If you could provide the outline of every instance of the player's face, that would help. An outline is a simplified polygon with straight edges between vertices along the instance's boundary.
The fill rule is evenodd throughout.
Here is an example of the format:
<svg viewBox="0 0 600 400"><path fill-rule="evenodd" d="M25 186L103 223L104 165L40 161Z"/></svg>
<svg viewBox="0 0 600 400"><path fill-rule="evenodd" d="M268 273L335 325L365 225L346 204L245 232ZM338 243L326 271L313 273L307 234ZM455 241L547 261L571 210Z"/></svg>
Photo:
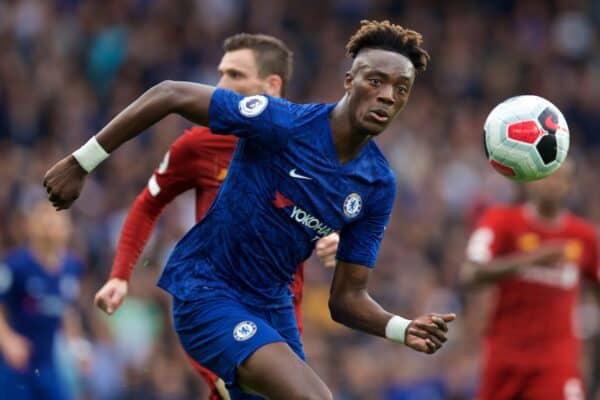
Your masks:
<svg viewBox="0 0 600 400"><path fill-rule="evenodd" d="M360 52L354 60L351 71L346 74L345 86L350 112L351 123L357 129L371 135L376 135L382 132L393 120L406 104L415 78L415 68L408 58L395 52L377 49L368 49Z"/></svg>
<svg viewBox="0 0 600 400"><path fill-rule="evenodd" d="M525 187L527 193L530 199L535 203L549 205L556 207L562 207L570 191L573 179L574 171L574 165L570 162L566 161L564 165L559 168L556 172L549 176L538 181L528 183Z"/></svg>
<svg viewBox="0 0 600 400"><path fill-rule="evenodd" d="M254 54L251 49L240 49L225 53L218 67L218 71L220 75L220 79L217 86L237 92L244 95L253 95L266 93L272 95L278 95L278 93L272 93L268 80L260 78L258 68Z"/></svg>
<svg viewBox="0 0 600 400"><path fill-rule="evenodd" d="M27 219L27 230L29 238L32 242L42 243L46 245L55 246L66 246L71 237L72 227L68 212L57 212L48 201L44 201L36 204L33 208Z"/></svg>

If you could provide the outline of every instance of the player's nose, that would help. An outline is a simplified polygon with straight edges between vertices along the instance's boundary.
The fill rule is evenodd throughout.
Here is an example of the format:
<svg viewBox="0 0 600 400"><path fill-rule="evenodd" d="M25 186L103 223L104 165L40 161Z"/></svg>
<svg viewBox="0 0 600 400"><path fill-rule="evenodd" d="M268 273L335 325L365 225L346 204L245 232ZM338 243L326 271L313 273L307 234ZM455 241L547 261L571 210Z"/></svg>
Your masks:
<svg viewBox="0 0 600 400"><path fill-rule="evenodd" d="M392 86L393 85L382 85L378 93L377 99L382 103L383 103L387 105L394 105L395 101L394 96L394 90Z"/></svg>

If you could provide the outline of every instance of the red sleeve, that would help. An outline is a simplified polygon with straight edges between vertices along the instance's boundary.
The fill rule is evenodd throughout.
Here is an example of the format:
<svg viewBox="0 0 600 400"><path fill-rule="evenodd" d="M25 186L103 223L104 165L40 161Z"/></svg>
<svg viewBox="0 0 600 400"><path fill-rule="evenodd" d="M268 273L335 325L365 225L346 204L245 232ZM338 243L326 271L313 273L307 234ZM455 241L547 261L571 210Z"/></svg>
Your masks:
<svg viewBox="0 0 600 400"><path fill-rule="evenodd" d="M176 196L189 189L195 187L195 180L193 164L198 152L198 142L194 136L194 129L186 132L175 141L159 166L149 180L147 186L137 197L125 221L117 247L110 278L117 278L125 280L129 280L133 269L150 235L154 225L166 205L172 201Z"/></svg>
<svg viewBox="0 0 600 400"><path fill-rule="evenodd" d="M506 221L508 216L505 208L494 207L488 210L482 215L478 221L474 230L469 239L466 250L467 260L479 263L486 263L490 261L494 258L506 252L507 244Z"/></svg>

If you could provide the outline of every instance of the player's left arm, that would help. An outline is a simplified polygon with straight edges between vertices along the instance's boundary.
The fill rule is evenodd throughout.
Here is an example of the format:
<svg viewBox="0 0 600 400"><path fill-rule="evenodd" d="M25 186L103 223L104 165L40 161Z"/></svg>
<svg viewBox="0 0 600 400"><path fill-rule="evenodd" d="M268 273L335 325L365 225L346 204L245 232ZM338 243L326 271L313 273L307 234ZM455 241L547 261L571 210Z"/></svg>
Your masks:
<svg viewBox="0 0 600 400"><path fill-rule="evenodd" d="M389 180L380 186L371 189L361 210L364 215L358 214L355 221L348 224L342 229L337 253L337 262L330 292L329 308L333 319L348 326L373 335L384 337L396 342L404 343L415 350L430 353L437 351L446 340L447 324L455 318L454 314L431 314L419 317L412 321L393 314L385 310L371 298L367 290L369 278L375 263L384 232L389 220L394 201L395 189L395 181L390 173Z"/></svg>
<svg viewBox="0 0 600 400"><path fill-rule="evenodd" d="M332 318L336 321L352 328L374 335L387 338L395 342L402 343L415 350L431 354L439 350L447 339L448 323L455 319L455 314L438 314L432 313L416 318L411 321L391 313L382 308L369 294L367 288L372 269L366 266L342 261L338 261L335 271L330 293L329 306Z"/></svg>

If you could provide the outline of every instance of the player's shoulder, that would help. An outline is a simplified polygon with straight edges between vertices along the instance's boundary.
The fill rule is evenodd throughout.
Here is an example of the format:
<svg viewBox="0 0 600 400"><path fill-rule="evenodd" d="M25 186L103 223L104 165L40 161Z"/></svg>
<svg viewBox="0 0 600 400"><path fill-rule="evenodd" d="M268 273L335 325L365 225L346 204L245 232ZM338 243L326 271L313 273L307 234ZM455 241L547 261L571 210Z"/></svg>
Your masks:
<svg viewBox="0 0 600 400"><path fill-rule="evenodd" d="M78 276L82 274L85 266L84 261L76 254L72 252L68 252L65 259L65 269L67 273L73 274Z"/></svg>
<svg viewBox="0 0 600 400"><path fill-rule="evenodd" d="M576 233L586 237L593 240L598 240L598 230L595 224L573 213L569 212L567 215L567 219L570 229Z"/></svg>
<svg viewBox="0 0 600 400"><path fill-rule="evenodd" d="M372 140L367 144L366 155L364 161L369 167L371 175L377 178L378 183L384 186L395 186L396 182L396 178L392 168L383 152L374 140Z"/></svg>
<svg viewBox="0 0 600 400"><path fill-rule="evenodd" d="M500 223L510 221L514 221L522 217L522 208L520 205L508 204L496 203L488 206L483 212L480 217L480 221L482 219L490 221L494 221Z"/></svg>
<svg viewBox="0 0 600 400"><path fill-rule="evenodd" d="M25 247L18 247L11 250L6 254L2 263L4 266L14 271L27 269L32 261L32 256L30 250Z"/></svg>
<svg viewBox="0 0 600 400"><path fill-rule="evenodd" d="M324 116L328 116L331 111L335 104L317 103L313 103L301 104L289 102L290 113L293 117L294 123L297 127L302 127L315 121ZM325 120L329 123L328 117Z"/></svg>

